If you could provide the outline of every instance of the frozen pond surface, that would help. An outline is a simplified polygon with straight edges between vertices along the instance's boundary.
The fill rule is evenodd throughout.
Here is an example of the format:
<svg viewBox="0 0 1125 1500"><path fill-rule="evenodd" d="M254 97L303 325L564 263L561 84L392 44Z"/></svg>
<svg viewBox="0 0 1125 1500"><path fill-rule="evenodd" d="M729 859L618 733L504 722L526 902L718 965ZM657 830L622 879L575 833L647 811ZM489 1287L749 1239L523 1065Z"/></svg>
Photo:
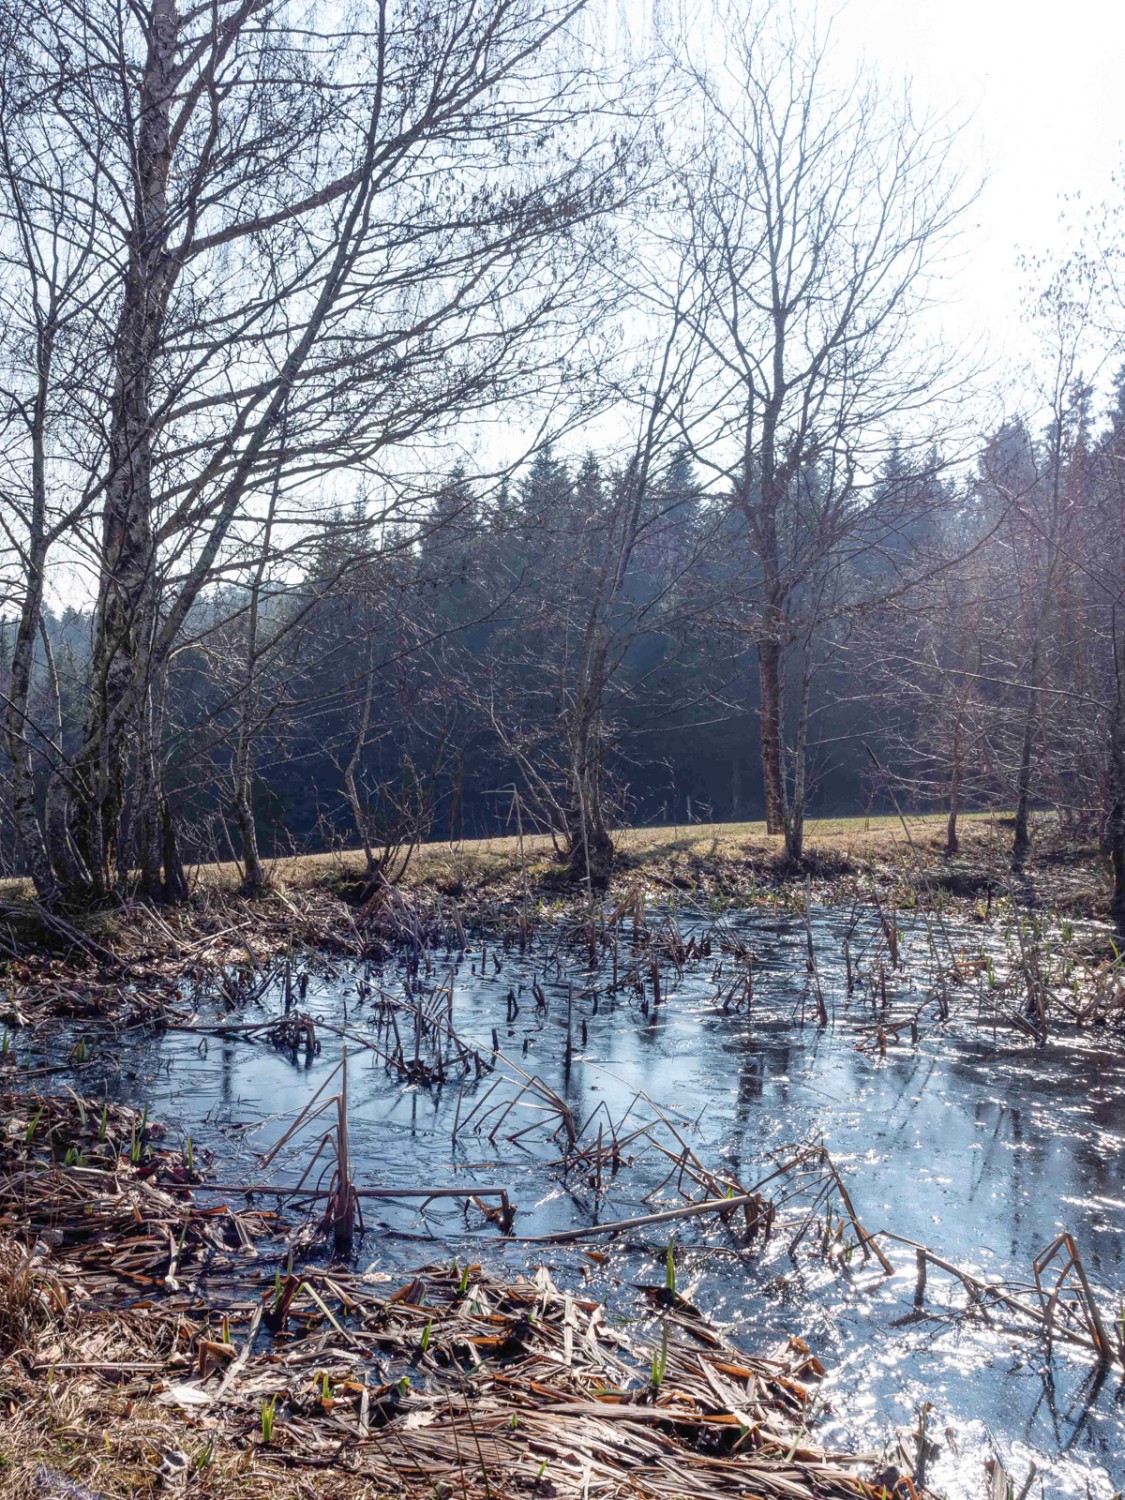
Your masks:
<svg viewBox="0 0 1125 1500"><path fill-rule="evenodd" d="M518 1208L514 1232L525 1237L652 1211L677 1202L674 1180L654 1195L670 1163L640 1138L598 1202L588 1173L559 1170L560 1146L533 1111L519 1104L492 1140L472 1126L453 1141L454 1123L516 1094L503 1063L479 1077L454 1067L443 1084L408 1084L359 1038L390 1046L385 998L430 997L448 984L456 1035L491 1055L494 1028L505 1056L567 1100L588 1142L613 1120L622 1136L664 1111L706 1166L753 1186L795 1142L824 1141L868 1230L890 1229L983 1276L1028 1282L1034 1257L1060 1230L1074 1233L1114 1331L1125 1308L1125 1055L1120 1036L1094 1033L1036 1048L1024 1035L977 1024L971 996L942 1023L929 997L934 965L980 952L984 927L943 935L940 955L929 930L901 928L903 971L891 972L885 1013L879 968L889 970L884 931L871 913L820 910L813 925L817 972L830 1023L817 1025L802 918L770 912L725 918L704 955L661 966L661 999L624 982L613 992L608 954L591 970L586 950L543 938L525 954L489 943L371 966L313 970L292 1008L349 1031L350 1142L359 1186L504 1185ZM929 1401L928 1428L942 1443L929 1482L951 1498L981 1495L984 1459L998 1452L1020 1488L1033 1461L1041 1474L1030 1492L1107 1497L1125 1488L1125 1393L1118 1368L1098 1379L1085 1358L1049 1354L1039 1338L960 1318L949 1280L931 1271L923 1312L916 1312L914 1251L888 1244L898 1274L888 1279L857 1254L824 1258L816 1231L790 1255L786 1232L749 1254L718 1227L682 1223L675 1237L680 1291L753 1350L789 1333L802 1335L830 1369L821 1431L845 1442L879 1449ZM265 1170L256 1161L338 1064L342 1038L321 1025L317 1055L276 1050L267 1043L171 1031L97 1043L80 1088L137 1105L216 1154L216 1181L295 1181L308 1157L310 1136ZM583 1281L624 1316L638 1313L633 1281L663 1281L668 1226L585 1246L504 1244L478 1211L445 1199L427 1208L368 1201L357 1260L396 1269L469 1254L498 1269L546 1263L560 1283ZM199 1020L262 1021L285 1012L282 979L237 1013L201 1006ZM921 1005L916 1041L907 1023L876 1044L879 1018L901 1021ZM753 974L753 1001L721 1004L749 967ZM702 919L679 919L683 940L710 930ZM406 1055L413 1047L408 1013L396 1019ZM846 936L857 981L849 998L844 957ZM780 1209L783 1222L801 1213L800 1194ZM574 1054L565 1057L569 1004Z"/></svg>

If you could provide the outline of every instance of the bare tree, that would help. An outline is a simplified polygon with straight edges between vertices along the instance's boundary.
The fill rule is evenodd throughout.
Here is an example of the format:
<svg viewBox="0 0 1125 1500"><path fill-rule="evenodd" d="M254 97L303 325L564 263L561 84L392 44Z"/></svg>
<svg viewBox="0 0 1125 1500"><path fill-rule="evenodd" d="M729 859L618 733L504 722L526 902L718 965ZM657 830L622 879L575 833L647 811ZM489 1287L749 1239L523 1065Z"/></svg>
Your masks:
<svg viewBox="0 0 1125 1500"><path fill-rule="evenodd" d="M678 545L665 545L690 497L670 492L664 480L682 425L682 405L691 382L690 353L679 349L675 322L653 357L651 371L631 388L638 438L617 467L609 473L589 454L573 480L547 453L539 456L545 475L537 486L534 466L521 525L530 542L529 590L516 600L506 662L487 701L490 722L519 768L531 807L563 848L571 877L592 887L606 884L614 853L606 768L626 729L625 698L643 688L644 673L627 672L630 655L645 632L664 631L667 645L656 656L661 668L668 665L675 615L683 608L684 583L699 557L700 536L678 537ZM642 581L646 552L665 554L659 573Z"/></svg>
<svg viewBox="0 0 1125 1500"><path fill-rule="evenodd" d="M812 643L819 629L810 607L836 609L841 592L830 576L847 554L877 547L902 518L880 515L870 476L890 444L890 432L950 391L949 372L920 335L919 316L932 296L932 278L955 232L967 197L948 168L949 131L915 117L907 100L896 104L868 79L833 85L826 38L788 14L759 21L756 11L738 3L723 11L725 56L711 72L685 63L698 103L700 139L678 172L683 219L665 249L680 256L689 273L683 317L700 348L701 371L690 429L693 451L731 498L754 563L754 596L747 604L746 628L757 645L762 762L768 830L786 834L789 857L801 856L807 691L801 687L792 753L787 755L784 680L787 653L796 642Z"/></svg>
<svg viewBox="0 0 1125 1500"><path fill-rule="evenodd" d="M82 286L84 331L101 358L67 370L79 430L66 455L76 514L97 517L91 532L67 531L67 545L87 548L97 579L89 687L80 740L65 773L67 844L54 834L45 860L24 797L23 842L42 894L99 895L117 878L130 739L153 767L154 689L197 601L221 573L245 521L256 526L280 475L275 536L331 501L331 476L369 468L506 397L562 379L592 293L599 218L625 191L627 142L602 140L586 107L586 77L569 34L580 5L490 0L487 4L396 6L373 0L342 27L334 10L300 17L276 0L231 0L187 10L176 0L33 0L2 8L8 133L52 143L44 163L27 147L5 167L5 218L46 263L51 234L99 268ZM155 859L155 788L139 811L137 856L143 868ZM11 401L26 410L43 363L25 357ZM13 760L26 756L18 703L7 730ZM34 586L24 637L34 636ZM36 465L33 432L23 461Z"/></svg>

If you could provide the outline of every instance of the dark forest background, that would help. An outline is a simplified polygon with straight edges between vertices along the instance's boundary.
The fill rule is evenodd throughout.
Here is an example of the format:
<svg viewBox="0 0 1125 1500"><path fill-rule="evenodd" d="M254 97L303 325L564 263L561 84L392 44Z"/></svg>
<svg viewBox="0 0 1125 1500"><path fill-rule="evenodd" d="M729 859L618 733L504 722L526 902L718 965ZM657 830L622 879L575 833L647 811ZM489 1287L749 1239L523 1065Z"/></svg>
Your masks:
<svg viewBox="0 0 1125 1500"><path fill-rule="evenodd" d="M620 508L631 478L594 453L570 461L545 448L512 479L451 474L407 521L375 531L360 512L334 514L309 566L283 583L219 587L197 605L162 692L164 781L190 859L241 857L235 782L246 706L242 675L252 603L263 650L253 683L251 804L262 855L469 838L546 828L565 840L566 742L583 642L607 560L619 552ZM1125 409L1095 423L1088 390L1071 391L1059 428L1032 435L1018 423L1005 424L970 471L950 476L935 451L913 468L896 452L868 486L855 486L848 528L836 555L821 556L816 639L802 638L812 584L798 581L789 604L795 628L785 661L785 743L806 727L804 800L809 816L1017 808L1029 709L1033 720L1031 800L1087 834L1101 831L1109 767L1095 728L1096 704L1112 694L1113 623L1087 561L1122 515ZM606 824L671 824L764 818L756 641L740 622L761 588L760 568L729 496L705 493L687 449L679 449L649 484L619 599L608 618L612 654L596 749ZM72 611L44 616L61 698L64 747L77 741L91 649L90 615ZM20 867L8 828L3 851L7 871ZM49 697L45 655L38 663L41 695ZM1036 652L1037 685L1029 697L1027 671ZM801 705L801 679L811 667L808 704ZM819 481L813 465L802 481L815 494Z"/></svg>

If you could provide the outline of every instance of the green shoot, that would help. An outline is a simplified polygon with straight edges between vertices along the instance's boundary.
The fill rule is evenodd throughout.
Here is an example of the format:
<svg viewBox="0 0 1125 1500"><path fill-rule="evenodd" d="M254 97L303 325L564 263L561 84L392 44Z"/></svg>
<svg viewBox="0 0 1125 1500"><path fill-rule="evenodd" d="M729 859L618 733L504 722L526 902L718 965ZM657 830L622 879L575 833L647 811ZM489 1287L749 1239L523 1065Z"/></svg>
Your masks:
<svg viewBox="0 0 1125 1500"><path fill-rule="evenodd" d="M666 1252L665 1261L665 1284L667 1292L672 1296L676 1296L677 1284L676 1271L674 1254L675 1234L670 1237Z"/></svg>
<svg viewBox="0 0 1125 1500"><path fill-rule="evenodd" d="M421 1338L421 1351L423 1355L427 1353L430 1345L432 1329L432 1316L427 1322Z"/></svg>
<svg viewBox="0 0 1125 1500"><path fill-rule="evenodd" d="M134 1126L131 1136L129 1159L133 1165L138 1165L143 1159L145 1150L144 1137L147 1129L148 1113L148 1106L146 1105L143 1111L139 1127Z"/></svg>
<svg viewBox="0 0 1125 1500"><path fill-rule="evenodd" d="M108 1127L108 1107L107 1103L103 1103L103 1107L97 1137L98 1144L104 1143L106 1139Z"/></svg>
<svg viewBox="0 0 1125 1500"><path fill-rule="evenodd" d="M38 1124L43 1112L43 1106L40 1106L28 1123L25 1134L25 1144L30 1145L34 1138Z"/></svg>
<svg viewBox="0 0 1125 1500"><path fill-rule="evenodd" d="M274 1430L277 1396L275 1395L267 1401L263 1401L261 1409L261 1438L263 1445L271 1442Z"/></svg>

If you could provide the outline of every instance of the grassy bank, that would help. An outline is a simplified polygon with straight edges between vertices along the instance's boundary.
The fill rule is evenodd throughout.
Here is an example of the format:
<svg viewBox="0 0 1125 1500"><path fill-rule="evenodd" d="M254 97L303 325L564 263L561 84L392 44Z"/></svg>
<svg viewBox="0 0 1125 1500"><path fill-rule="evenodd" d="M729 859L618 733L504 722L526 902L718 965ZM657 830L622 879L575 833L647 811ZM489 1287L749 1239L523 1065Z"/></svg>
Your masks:
<svg viewBox="0 0 1125 1500"><path fill-rule="evenodd" d="M873 883L884 893L914 901L991 895L1059 913L1095 917L1107 914L1111 887L1110 866L1093 841L1071 838L1053 813L1033 818L1033 857L1018 878L1011 873L1011 819L1003 813L967 815L960 820L960 849L952 858L946 855L946 820L943 815L850 817L809 820L805 839L806 864L815 883L843 888L823 893L853 899L871 894ZM785 866L783 838L767 834L764 822L659 826L619 830L615 835L617 855L609 894L618 894L641 885L655 895L665 886L730 899L753 898L764 885L792 883ZM565 895L556 849L547 836L527 836L425 844L417 852L402 883L405 892L436 892L453 898L516 895L525 890L538 897ZM363 877L363 855L356 851L297 856L270 861L270 876L280 890L339 892ZM196 867L191 878L196 892L238 890L240 869L231 863Z"/></svg>
<svg viewBox="0 0 1125 1500"><path fill-rule="evenodd" d="M964 815L960 822L960 849L952 859L945 856L946 822L944 815L847 817L808 820L805 843L806 858L814 876L865 870L922 887L936 879L955 889L958 876L981 875L1000 887L1010 887L1011 819L1002 813ZM621 829L614 834L617 856L611 889L688 872L722 872L735 881L740 875L777 876L783 859L783 838L767 834L764 822L676 825ZM541 835L424 843L417 851L402 883L404 890L499 886L525 876L533 889L558 888L559 861L551 838ZM1085 899L1092 907L1108 897L1108 864L1091 842L1070 840L1053 814L1043 813L1032 819L1035 850L1020 884L1029 898L1053 890L1069 899ZM336 890L363 877L365 857L357 850L287 856L265 862L272 882L282 890ZM193 891L237 892L241 881L241 868L232 862L194 866L188 874ZM1057 875L1065 867L1076 872L1063 893Z"/></svg>
<svg viewBox="0 0 1125 1500"><path fill-rule="evenodd" d="M659 874L670 865L699 860L733 864L749 861L761 867L782 858L783 838L767 834L765 822L674 825L619 830L614 835L617 852L616 879L621 882L639 874ZM416 853L403 884L408 888L462 879L467 885L506 879L525 871L533 882L549 879L557 868L556 850L549 836L531 835L424 844ZM913 847L928 857L945 845L945 818L940 816L901 818L893 815L809 820L805 846L812 862L819 858L905 861ZM365 862L361 851L338 851L281 858L266 862L273 880L298 889L362 877ZM1005 840L1005 828L990 814L976 814L963 820L966 852L975 858L993 846L998 857ZM191 877L195 885L236 890L242 874L233 862L194 867ZM1054 827L1054 818L1042 819L1044 826Z"/></svg>
<svg viewBox="0 0 1125 1500"><path fill-rule="evenodd" d="M923 887L933 880L955 889L958 878L979 874L1001 888L1017 888L1010 870L1011 820L1002 813L966 814L960 821L960 850L951 859L945 855L946 821L944 815L846 817L808 820L805 843L806 859L814 877L863 870ZM769 835L763 822L685 824L623 829L614 833L617 855L611 889L692 870L777 877L783 857L783 838ZM559 860L551 839L541 834L426 843L418 848L401 883L404 891L462 887L475 890L525 878L534 889L559 889ZM1093 908L1108 898L1109 864L1091 841L1070 839L1053 813L1033 817L1033 854L1017 885L1030 900L1053 889L1070 903L1082 898ZM337 891L363 879L363 851L339 850L279 857L264 862L271 884L280 891ZM189 885L195 897L239 892L243 871L234 861L190 866ZM34 897L29 881L10 878L0 882L0 900L15 906ZM1058 871L1073 870L1073 879L1059 883Z"/></svg>

